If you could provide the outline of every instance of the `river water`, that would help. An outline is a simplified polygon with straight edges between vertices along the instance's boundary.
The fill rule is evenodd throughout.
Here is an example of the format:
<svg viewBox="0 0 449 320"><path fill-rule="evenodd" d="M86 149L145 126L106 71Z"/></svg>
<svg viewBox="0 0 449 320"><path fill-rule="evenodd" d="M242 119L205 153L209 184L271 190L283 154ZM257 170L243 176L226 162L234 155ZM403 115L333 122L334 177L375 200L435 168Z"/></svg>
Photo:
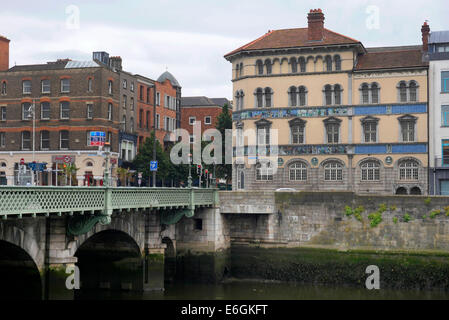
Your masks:
<svg viewBox="0 0 449 320"><path fill-rule="evenodd" d="M102 300L106 299L133 300L426 300L430 299L437 300L449 300L449 292L435 291L391 290L371 290L349 287L337 287L315 286L291 283L245 281L237 280L231 280L224 283L215 285L197 284L166 284L165 291L157 292L146 292L142 293L132 292L95 291L87 292L78 292L76 298L83 300L99 299Z"/></svg>

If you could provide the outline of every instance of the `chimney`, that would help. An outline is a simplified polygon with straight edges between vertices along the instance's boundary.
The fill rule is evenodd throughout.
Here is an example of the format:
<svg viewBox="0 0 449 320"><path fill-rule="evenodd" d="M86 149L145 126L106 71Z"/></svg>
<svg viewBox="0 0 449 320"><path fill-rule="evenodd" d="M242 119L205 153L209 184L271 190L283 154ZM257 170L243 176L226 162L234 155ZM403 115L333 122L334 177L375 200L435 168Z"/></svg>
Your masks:
<svg viewBox="0 0 449 320"><path fill-rule="evenodd" d="M119 56L112 56L114 57L110 57L109 61L110 63L110 67L115 70L120 71L122 70L122 58Z"/></svg>
<svg viewBox="0 0 449 320"><path fill-rule="evenodd" d="M9 46L10 40L0 35L0 71L7 71L9 68Z"/></svg>
<svg viewBox="0 0 449 320"><path fill-rule="evenodd" d="M423 51L426 52L428 51L428 46L430 30L430 26L427 24L427 20L423 25L421 29L422 35Z"/></svg>
<svg viewBox="0 0 449 320"><path fill-rule="evenodd" d="M324 37L324 21L325 19L321 9L311 9L308 15L308 40L311 41L322 41Z"/></svg>

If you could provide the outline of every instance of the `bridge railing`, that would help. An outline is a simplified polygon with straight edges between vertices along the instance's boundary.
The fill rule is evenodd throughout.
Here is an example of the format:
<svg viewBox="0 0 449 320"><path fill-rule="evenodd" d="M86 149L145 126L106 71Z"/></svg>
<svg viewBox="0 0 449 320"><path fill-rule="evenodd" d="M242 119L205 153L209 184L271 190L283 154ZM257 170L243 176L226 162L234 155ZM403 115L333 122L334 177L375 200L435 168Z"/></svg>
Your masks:
<svg viewBox="0 0 449 320"><path fill-rule="evenodd" d="M4 218L10 215L18 216L56 213L60 214L65 213L102 211L105 214L111 214L113 210L145 208L175 208L214 205L214 189L191 189L185 188L181 189L165 188L120 188L92 187L20 187L6 186L0 188L0 216Z"/></svg>

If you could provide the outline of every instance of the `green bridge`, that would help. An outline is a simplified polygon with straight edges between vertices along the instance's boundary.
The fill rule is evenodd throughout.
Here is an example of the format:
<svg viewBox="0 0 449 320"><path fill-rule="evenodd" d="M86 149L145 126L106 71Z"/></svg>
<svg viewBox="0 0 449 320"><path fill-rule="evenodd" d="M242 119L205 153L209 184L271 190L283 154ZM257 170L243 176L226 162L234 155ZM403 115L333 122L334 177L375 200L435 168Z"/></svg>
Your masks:
<svg viewBox="0 0 449 320"><path fill-rule="evenodd" d="M111 223L112 213L124 210L128 212L132 210L138 212L148 209L162 211L161 219L163 224L173 224L179 221L183 216L194 217L195 208L208 207L214 206L217 200L217 193L215 189L184 188L180 189L168 188L152 188L72 187L0 187L0 215L2 219L32 217L56 215L68 215L72 217L68 224L68 233L75 235L87 232L98 222L103 225Z"/></svg>

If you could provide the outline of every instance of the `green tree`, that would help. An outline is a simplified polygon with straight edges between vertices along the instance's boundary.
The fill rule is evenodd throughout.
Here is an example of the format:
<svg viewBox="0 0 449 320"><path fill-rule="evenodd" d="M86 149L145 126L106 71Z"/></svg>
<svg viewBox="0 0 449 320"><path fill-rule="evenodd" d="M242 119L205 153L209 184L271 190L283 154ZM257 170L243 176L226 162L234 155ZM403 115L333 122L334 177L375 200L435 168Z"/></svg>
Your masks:
<svg viewBox="0 0 449 320"><path fill-rule="evenodd" d="M222 164L216 166L216 174L218 178L225 178L228 185L232 178L232 164L225 164L225 150L226 152L225 145L225 131L228 129L232 129L232 117L229 111L228 105L225 104L220 115L217 118L216 128L220 131L222 138Z"/></svg>

